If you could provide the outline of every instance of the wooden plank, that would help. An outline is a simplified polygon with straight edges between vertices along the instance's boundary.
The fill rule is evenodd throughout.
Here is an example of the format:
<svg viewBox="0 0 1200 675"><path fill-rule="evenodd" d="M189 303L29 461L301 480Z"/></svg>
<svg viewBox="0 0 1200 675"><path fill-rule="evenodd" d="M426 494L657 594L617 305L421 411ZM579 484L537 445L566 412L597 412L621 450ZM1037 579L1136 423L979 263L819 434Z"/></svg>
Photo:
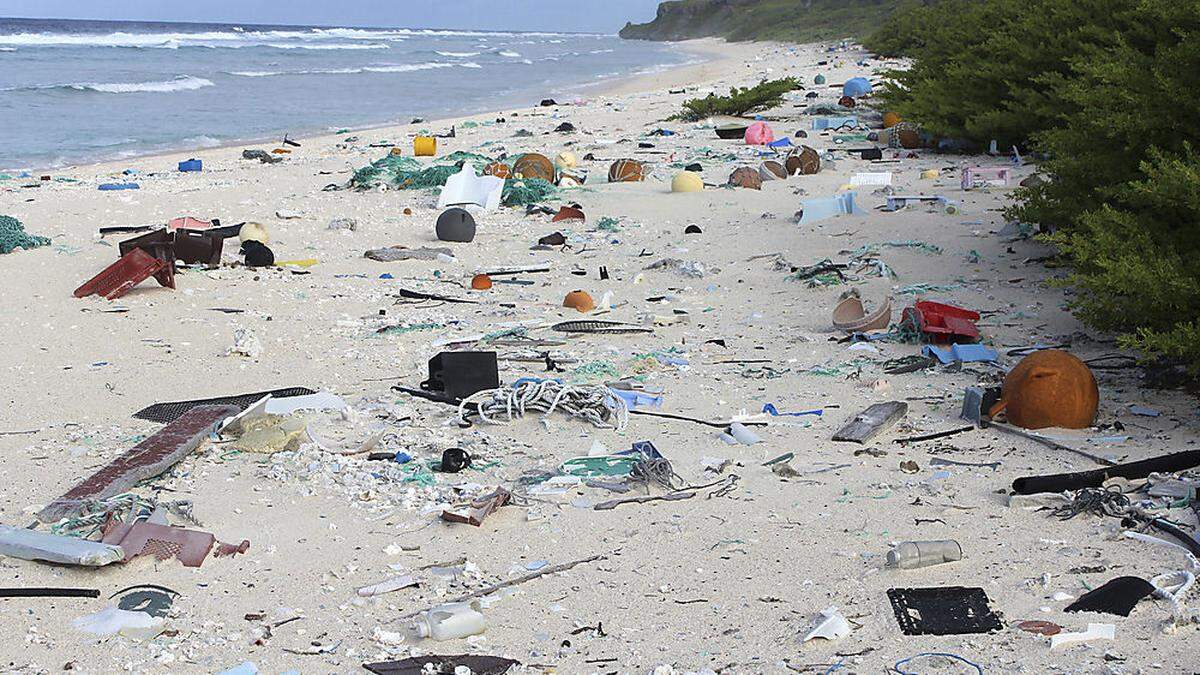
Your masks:
<svg viewBox="0 0 1200 675"><path fill-rule="evenodd" d="M44 508L37 517L43 522L52 523L79 513L86 501L105 499L128 490L140 482L165 472L198 447L223 419L241 412L239 408L226 405L212 405L193 408L93 474Z"/></svg>
<svg viewBox="0 0 1200 675"><path fill-rule="evenodd" d="M908 412L908 404L899 400L873 405L857 415L845 425L833 436L832 440L865 444L880 433L900 420Z"/></svg>

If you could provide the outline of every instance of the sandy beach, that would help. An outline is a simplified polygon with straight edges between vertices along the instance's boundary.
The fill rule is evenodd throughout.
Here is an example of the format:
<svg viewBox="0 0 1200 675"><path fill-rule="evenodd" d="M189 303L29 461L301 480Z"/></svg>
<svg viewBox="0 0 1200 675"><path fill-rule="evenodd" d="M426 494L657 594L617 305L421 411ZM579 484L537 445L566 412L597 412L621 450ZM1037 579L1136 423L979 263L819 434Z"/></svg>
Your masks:
<svg viewBox="0 0 1200 675"><path fill-rule="evenodd" d="M209 442L135 493L162 502L191 501L197 528L250 550L192 567L148 556L94 570L0 557L5 587L58 586L100 589L100 598L0 598L5 672L215 673L248 661L264 672L364 673L361 664L429 654L491 654L520 661L512 673L870 673L924 652L952 652L991 673L1190 673L1200 640L1194 627L1170 630L1167 603L1146 599L1127 617L1063 611L1071 600L1119 575L1146 577L1187 568L1183 553L1124 538L1117 520L1084 514L1066 521L1008 496L1014 478L1098 468L1085 458L985 428L909 445L895 440L959 428L964 387L998 382L1019 359L1012 349L1065 344L1082 359L1121 352L1112 337L1086 329L1065 310L1069 292L1050 283L1064 272L1043 265L1052 250L1035 240L1001 236L1008 193L1034 170L1001 158L884 151L884 163L868 162L842 151L865 143L814 130L808 107L836 102L840 88L810 85L819 73L832 84L887 68L860 51L826 52L826 45L732 44L708 39L680 45L704 62L594 87L545 93L560 104L307 138L278 165L243 160L241 147L215 148L53 171L54 181L0 181L0 210L53 245L1 256L4 408L0 413L1 523L24 528L52 500L162 426L130 416L147 405L292 387L335 393L383 433L376 451L407 452L411 466L327 453L312 442L274 455L232 451L227 441ZM661 412L717 421L760 411L823 411L820 415L770 418L755 445L727 445L716 427L634 414L621 432L560 413L462 429L454 408L392 390L420 385L431 357L466 338L585 317L650 326L652 333L569 337L538 328L565 372L548 373L542 360L516 360L518 347L500 346L500 378L558 377L596 383L632 376L663 396ZM397 148L410 157L417 131L448 132L439 141L438 152L577 154L590 178L545 202L552 209L578 202L588 221L558 223L519 207L476 214L479 230L471 243L440 243L435 234L437 190L324 190ZM310 266L246 269L229 239L221 267L179 269L173 291L150 279L117 300L72 297L72 290L116 260L119 235L99 236L100 227L164 224L179 216L264 223L277 261L317 261ZM664 121L687 99L784 76L799 76L820 98L794 97L765 115L776 134L832 154L818 174L764 182L761 191L723 187L734 168L760 165L762 149L716 138L711 124ZM973 363L888 375L884 362L920 354L920 345L884 341L850 344L831 326L831 309L852 288L872 307L890 295L896 311L924 298L980 311L983 341L1001 354L997 365ZM1063 442L1120 463L1198 447L1196 401L1182 392L1144 389L1132 369L1097 370L1101 408L1095 429L1053 432ZM651 440L686 485L726 482L688 499L592 508L624 494L581 484L554 491L536 478L602 446L615 453ZM898 628L889 588L982 587L1003 627L991 633L909 637ZM403 617L502 581L594 556L603 557L487 596L484 634L446 643L406 636ZM89 635L71 622L109 606L108 595L138 583L177 590L163 634L151 640ZM799 225L801 200L843 194L861 172L892 172L892 194L942 195L959 205L954 213L924 204L886 213L880 186L855 186L857 212ZM894 541L946 539L962 544L962 561L914 570L885 569L884 556ZM854 270L848 283L809 286L791 268L846 258L867 246L895 277ZM904 419L866 445L831 441L833 434L868 405L906 401ZM442 507L503 486L515 497L476 527L439 520ZM1116 637L1051 651L1048 638L1013 627L1027 619L1054 622L1070 633L1113 622ZM374 261L363 252L395 245L451 248L454 260ZM960 189L962 168L1003 165L1013 169L1009 188ZM475 272L525 264L550 267L486 291L470 290ZM452 446L469 450L474 465L460 474L410 473ZM803 642L825 608L838 607L853 629L839 640ZM620 158L642 159L653 168L645 182L607 184L608 165ZM561 306L575 289L612 298L613 309L588 317ZM701 163L704 192L671 194L675 164ZM421 584L372 598L355 590L407 573ZM400 289L473 300L472 304L403 301ZM253 357L230 352L239 331L252 333L262 348ZM962 663L934 660L919 673L974 673ZM564 233L570 248L534 249L540 236ZM763 463L787 453L795 473L785 476ZM138 182L137 191L102 192L99 183ZM201 158L202 173L178 173L177 163ZM331 220L354 218L355 230L330 230ZM316 413L311 427L336 424Z"/></svg>

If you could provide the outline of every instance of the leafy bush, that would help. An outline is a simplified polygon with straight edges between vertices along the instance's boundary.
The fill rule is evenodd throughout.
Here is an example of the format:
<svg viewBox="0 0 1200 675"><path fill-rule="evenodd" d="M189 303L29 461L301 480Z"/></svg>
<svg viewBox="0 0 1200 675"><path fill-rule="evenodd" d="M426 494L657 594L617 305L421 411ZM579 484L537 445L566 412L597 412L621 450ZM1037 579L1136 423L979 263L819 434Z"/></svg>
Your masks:
<svg viewBox="0 0 1200 675"><path fill-rule="evenodd" d="M679 40L707 37L723 37L732 41L771 40L805 42L867 35L880 26L897 6L915 0L673 0L660 4L656 19L646 24L628 24L620 32L621 37L628 39Z"/></svg>
<svg viewBox="0 0 1200 675"><path fill-rule="evenodd" d="M882 105L922 124L929 133L985 146L992 139L998 140L1001 147L1026 145L1034 133L1047 129L1069 109L1061 97L1061 86L1072 74L1072 59L1091 47L1111 45L1123 20L1131 13L1129 0L944 0L936 4L902 11L867 43L885 51L900 52L915 59L911 69L892 72L879 98Z"/></svg>
<svg viewBox="0 0 1200 675"><path fill-rule="evenodd" d="M776 80L762 82L751 88L732 88L729 96L719 96L711 94L704 98L690 99L683 104L684 110L670 119L693 122L716 116L740 116L773 108L781 104L786 93L801 88L800 82L796 78L789 77Z"/></svg>

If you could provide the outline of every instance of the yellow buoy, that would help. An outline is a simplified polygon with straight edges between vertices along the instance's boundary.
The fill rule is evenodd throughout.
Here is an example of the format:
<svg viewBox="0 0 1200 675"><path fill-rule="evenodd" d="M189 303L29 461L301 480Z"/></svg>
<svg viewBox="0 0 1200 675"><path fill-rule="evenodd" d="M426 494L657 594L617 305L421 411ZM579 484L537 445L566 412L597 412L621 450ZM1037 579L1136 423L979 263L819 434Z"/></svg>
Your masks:
<svg viewBox="0 0 1200 675"><path fill-rule="evenodd" d="M903 120L898 113L892 112L885 112L883 116L883 124L885 128L891 128Z"/></svg>
<svg viewBox="0 0 1200 675"><path fill-rule="evenodd" d="M433 137L427 137L419 136L414 139L414 156L435 156L437 151L437 139Z"/></svg>
<svg viewBox="0 0 1200 675"><path fill-rule="evenodd" d="M568 171L577 167L578 165L578 157L573 153L568 151L559 154L556 160L556 166L561 171Z"/></svg>
<svg viewBox="0 0 1200 675"><path fill-rule="evenodd" d="M702 191L704 187L703 181L700 175L694 172L688 171L682 171L673 178L672 185L672 192L679 193L689 193Z"/></svg>

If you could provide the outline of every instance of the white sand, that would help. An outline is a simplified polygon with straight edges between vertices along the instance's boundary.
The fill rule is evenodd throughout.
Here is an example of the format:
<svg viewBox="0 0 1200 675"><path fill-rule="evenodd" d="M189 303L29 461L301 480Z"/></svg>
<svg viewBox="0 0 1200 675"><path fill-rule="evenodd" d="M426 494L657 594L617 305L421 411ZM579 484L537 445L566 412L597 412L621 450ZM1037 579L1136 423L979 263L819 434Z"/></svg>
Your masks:
<svg viewBox="0 0 1200 675"><path fill-rule="evenodd" d="M1017 476L1094 468L1088 461L990 431L902 447L894 438L957 427L962 387L996 376L987 367L886 376L878 362L919 352L916 346L880 342L879 353L849 352L829 326L829 312L846 286L810 289L755 256L777 252L803 266L867 244L914 239L942 246L942 254L884 246L878 253L899 278L855 284L869 303L908 283L954 286L927 296L987 312L980 328L998 349L1070 341L1084 358L1115 351L1111 337L1086 330L1065 311L1066 291L1044 285L1062 272L1029 260L1050 253L1042 244L999 239L1008 190L961 192L956 171L937 181L918 180L923 169L994 164L991 159L931 155L881 166L840 157L818 175L767 183L762 191L715 189L692 195L669 195L670 160L689 161L707 147L757 165L754 151L695 125L662 122L691 96L772 77L825 73L832 84L859 73L862 54L708 42L690 45L719 59L584 93L582 105L502 111L467 119L508 123L462 130L439 150L529 151L646 159L657 164L652 181L605 185L608 161L585 162L595 182L552 203L580 202L590 222L565 228L514 208L483 217L473 244L451 244L458 262L374 262L361 256L369 247L434 245L435 196L424 192L322 192L387 151L365 145L388 139L409 153L416 128L446 131L450 121L309 139L280 166L241 160L241 148L221 148L55 172L83 182L28 189L0 182L0 208L55 245L2 257L4 330L0 522L25 526L40 507L159 427L129 416L150 403L297 385L332 391L353 402L392 401L411 421L386 446L430 460L451 444L467 446L485 468L456 478L519 489L518 476L586 453L596 439L616 451L650 438L687 482L706 482L701 457L729 458L741 480L728 496L590 510L613 494L585 487L501 509L479 528L443 523L418 510L434 497L415 487L335 477L361 474L367 464L310 453L302 460L236 455L210 445L140 493L194 501L196 517L222 541L252 540L248 554L191 568L143 559L94 572L2 559L3 586L80 586L101 588L101 600L0 599L4 671L210 673L250 660L265 672L362 672L358 664L422 652L498 654L530 664L527 672L644 673L659 665L735 673L822 672L846 655L842 672L876 672L918 652L958 653L992 672L1192 672L1199 643L1195 627L1164 635L1167 605L1147 599L1128 618L1064 613L1058 590L1077 596L1117 575L1151 576L1184 567L1181 555L1117 538L1117 521L1084 515L1068 522L1006 505L1005 492ZM727 446L707 427L636 416L622 435L562 416L463 431L448 423L452 409L389 391L391 384L418 385L438 339L497 330L521 321L579 317L559 304L576 287L623 303L610 317L635 322L685 309L689 320L645 335L581 338L559 349L582 362L602 360L634 375L636 354L675 348L691 365L651 369L647 382L665 388L665 411L718 419L773 403L782 411L826 408L808 427L772 426L755 446ZM267 223L277 260L317 258L308 275L234 268L180 271L175 292L149 281L115 302L72 298L72 289L116 259L116 237L98 240L99 227L159 223L180 215ZM1041 618L1080 631L1090 622L1115 622L1117 640L1050 653L1047 639L1010 628L990 636L906 637L899 631L885 592L894 586L983 586L1006 624ZM1196 447L1195 401L1180 394L1139 389L1133 371L1100 372L1101 424L1124 423L1128 442L1089 446L1090 451L1130 460ZM486 610L488 632L467 642L381 645L374 629L400 630L396 617L520 573L533 561L565 562L605 551L610 558L531 582ZM71 627L72 619L104 608L109 593L142 582L178 589L170 624L177 633L146 643L94 638ZM859 189L860 213L801 227L791 220L802 198L835 194L857 171L893 170L898 193L943 194L962 202L962 214L949 215L921 207L882 214L883 196ZM854 456L858 446L828 440L845 421L871 403L909 398L907 419L871 444L887 454ZM466 557L480 575L361 601L354 590L410 569ZM959 563L906 572L881 569L889 541L946 538L960 541L967 557ZM462 289L475 268L546 262L555 269L479 295ZM837 643L800 643L822 609L838 605L856 629ZM477 298L479 305L395 306L399 287ZM260 359L225 356L236 327L251 328L265 347ZM641 268L663 257L702 262L710 272L697 279ZM785 481L760 464L787 451L801 474L845 463L848 467ZM789 103L771 115L780 136L811 127L803 110ZM262 623L243 616L285 608L303 615L262 640ZM530 251L538 237L559 229L572 234L573 251ZM137 192L98 192L127 166L139 169ZM738 163L700 157L708 183L722 183ZM445 328L377 337L382 323L443 323ZM635 149L640 135L662 126L678 131L649 153ZM1000 469L930 466L935 453L961 462L1002 461ZM544 370L537 364L509 363L500 373L506 382ZM191 155L204 159L204 174L177 174L174 166ZM358 232L327 231L337 217L357 218ZM1130 416L1132 402L1160 409L1159 419ZM621 219L617 234L593 229L603 215ZM914 663L919 672L968 672L965 668ZM831 135L811 133L807 144L834 149ZM742 370L765 365L780 377L747 377ZM338 646L332 654L296 655L315 644ZM606 637L570 632L602 622ZM770 364L716 364L727 359L766 359ZM274 218L280 209L302 212L298 221ZM807 372L815 366L837 366L833 376ZM904 459L920 465L916 475L899 470ZM580 132L551 133L564 120ZM312 457L316 476L300 477ZM683 236L691 222L704 234ZM225 260L238 260L232 239Z"/></svg>

